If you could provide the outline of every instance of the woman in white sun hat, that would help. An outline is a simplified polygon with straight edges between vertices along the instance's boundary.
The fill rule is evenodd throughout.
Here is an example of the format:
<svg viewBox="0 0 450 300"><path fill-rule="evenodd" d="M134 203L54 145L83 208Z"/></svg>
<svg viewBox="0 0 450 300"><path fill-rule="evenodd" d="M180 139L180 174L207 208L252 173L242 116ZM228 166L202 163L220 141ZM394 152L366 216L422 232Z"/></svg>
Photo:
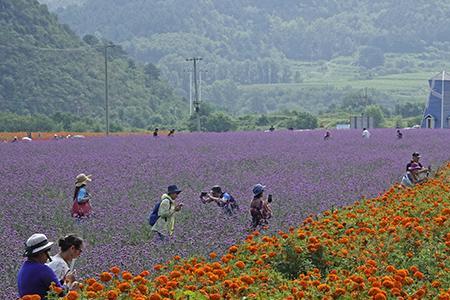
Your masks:
<svg viewBox="0 0 450 300"><path fill-rule="evenodd" d="M91 197L86 188L86 184L91 181L91 175L85 175L83 172L76 177L75 190L73 198L72 216L78 218L89 217L92 212L92 208L90 204Z"/></svg>
<svg viewBox="0 0 450 300"><path fill-rule="evenodd" d="M45 235L37 233L32 235L26 242L24 255L28 258L23 264L20 269L17 277L19 296L36 294L40 295L42 299L45 299L52 283L66 291L67 289L61 285L57 277L51 268L50 268L45 264L50 258L49 252L54 242L49 242Z"/></svg>

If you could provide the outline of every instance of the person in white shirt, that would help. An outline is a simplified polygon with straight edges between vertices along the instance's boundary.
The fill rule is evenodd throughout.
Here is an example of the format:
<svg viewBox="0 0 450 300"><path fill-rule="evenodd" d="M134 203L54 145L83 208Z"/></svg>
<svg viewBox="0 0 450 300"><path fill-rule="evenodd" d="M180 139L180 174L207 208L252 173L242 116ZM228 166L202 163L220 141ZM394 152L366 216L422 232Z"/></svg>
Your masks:
<svg viewBox="0 0 450 300"><path fill-rule="evenodd" d="M83 241L80 237L73 235L68 235L63 238L59 239L58 243L60 248L61 249L59 253L52 257L51 261L47 265L53 270L61 284L64 284L66 281L75 282L75 278L74 261L82 254Z"/></svg>
<svg viewBox="0 0 450 300"><path fill-rule="evenodd" d="M363 138L370 138L370 132L365 128L363 128L362 135Z"/></svg>

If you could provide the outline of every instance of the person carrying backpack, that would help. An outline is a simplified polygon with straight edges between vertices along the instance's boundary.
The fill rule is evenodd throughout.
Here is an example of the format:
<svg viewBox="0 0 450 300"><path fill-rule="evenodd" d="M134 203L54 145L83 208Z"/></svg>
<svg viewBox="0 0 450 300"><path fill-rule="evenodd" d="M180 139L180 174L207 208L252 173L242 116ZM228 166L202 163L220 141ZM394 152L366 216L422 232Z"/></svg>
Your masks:
<svg viewBox="0 0 450 300"><path fill-rule="evenodd" d="M151 230L157 233L161 240L165 240L167 236L172 236L174 231L175 213L181 210L183 203L176 204L175 201L181 191L176 185L170 185L168 188L167 193L162 195L160 200L154 207L149 217L149 223L152 227Z"/></svg>

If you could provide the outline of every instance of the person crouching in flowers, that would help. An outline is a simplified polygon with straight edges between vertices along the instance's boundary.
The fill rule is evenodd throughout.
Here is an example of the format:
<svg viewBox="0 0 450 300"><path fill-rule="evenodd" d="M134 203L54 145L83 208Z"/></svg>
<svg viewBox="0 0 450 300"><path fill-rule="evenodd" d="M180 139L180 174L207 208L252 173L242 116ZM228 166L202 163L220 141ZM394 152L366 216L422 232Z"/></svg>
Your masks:
<svg viewBox="0 0 450 300"><path fill-rule="evenodd" d="M75 190L73 199L72 216L78 218L89 217L92 212L92 208L90 204L91 196L87 190L86 184L91 181L91 175L85 175L83 172L76 177Z"/></svg>
<svg viewBox="0 0 450 300"><path fill-rule="evenodd" d="M62 291L60 296L63 296L64 292L68 290L68 287L61 285L56 275L52 269L45 264L49 260L51 260L49 252L54 243L49 241L45 235L37 233L28 238L25 244L25 251L24 256L28 258L22 265L17 276L19 296L22 297L26 295L31 295L35 294L39 295L42 299L46 299L47 294L50 290L52 283ZM67 282L73 286L72 289L77 289L79 285L74 285L73 282Z"/></svg>
<svg viewBox="0 0 450 300"><path fill-rule="evenodd" d="M419 173L422 168L419 164L414 162L415 163L410 164L410 165L407 172L406 173L402 178L401 184L406 187L412 187L417 184L421 183L427 180L427 178L420 179L419 174Z"/></svg>
<svg viewBox="0 0 450 300"><path fill-rule="evenodd" d="M253 188L252 192L254 196L251 202L250 207L250 211L252 219L252 228L255 229L259 226L263 226L268 224L268 219L270 219L272 215L272 211L269 204L272 200L271 195L269 195L268 199L264 199L264 195L265 187L261 184L256 184Z"/></svg>
<svg viewBox="0 0 450 300"><path fill-rule="evenodd" d="M156 232L161 240L165 240L168 236L172 236L174 232L175 213L181 210L183 203L176 204L175 200L182 191L175 185L169 185L168 188L167 193L162 195L160 200L154 207L150 216L150 225L152 226L151 231Z"/></svg>
<svg viewBox="0 0 450 300"><path fill-rule="evenodd" d="M47 264L55 273L57 277L61 284L64 284L70 282L75 282L75 273L74 264L76 259L81 255L83 246L83 240L79 237L75 235L68 235L63 238L59 239L58 244L60 248L60 252L54 256L51 257L51 262L47 263Z"/></svg>

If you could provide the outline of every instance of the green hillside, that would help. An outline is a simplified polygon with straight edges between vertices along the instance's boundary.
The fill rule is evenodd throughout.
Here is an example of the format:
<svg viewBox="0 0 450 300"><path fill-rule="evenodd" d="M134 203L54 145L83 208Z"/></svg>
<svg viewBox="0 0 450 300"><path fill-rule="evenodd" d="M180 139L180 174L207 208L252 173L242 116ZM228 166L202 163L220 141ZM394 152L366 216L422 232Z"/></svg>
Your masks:
<svg viewBox="0 0 450 300"><path fill-rule="evenodd" d="M47 7L34 0L0 0L0 113L3 126L11 114L41 116L47 117L40 129L44 130L85 129L102 129L104 122L105 104L105 75L104 46L109 41L91 36L81 39L66 25L60 24L56 16L48 12ZM137 128L146 128L155 124L171 127L185 115L188 106L175 96L171 87L159 79L159 71L150 64L146 66L136 63L128 57L118 44L108 49L108 65L111 124L112 129ZM16 128L24 131L28 128ZM71 128L75 123L77 128Z"/></svg>
<svg viewBox="0 0 450 300"><path fill-rule="evenodd" d="M201 56L204 82L204 99L231 112L240 114L255 111L266 112L288 108L304 109L314 112L326 109L333 103L359 93L365 88L369 88L369 95L376 102L391 110L398 103L425 103L428 78L446 68L450 55L450 4L442 0L433 3L423 0L342 1L338 0L277 1L255 0L172 0L168 1L152 0L145 1L135 0L125 1L87 0L81 5L76 1L72 1L75 5L67 5L71 0L40 0L51 1L60 17L81 35L94 33L119 43L136 59L157 64L161 68L163 76L187 98L189 83L187 57ZM295 89L296 93L289 92L287 88ZM324 87L330 88L329 92L323 91Z"/></svg>

